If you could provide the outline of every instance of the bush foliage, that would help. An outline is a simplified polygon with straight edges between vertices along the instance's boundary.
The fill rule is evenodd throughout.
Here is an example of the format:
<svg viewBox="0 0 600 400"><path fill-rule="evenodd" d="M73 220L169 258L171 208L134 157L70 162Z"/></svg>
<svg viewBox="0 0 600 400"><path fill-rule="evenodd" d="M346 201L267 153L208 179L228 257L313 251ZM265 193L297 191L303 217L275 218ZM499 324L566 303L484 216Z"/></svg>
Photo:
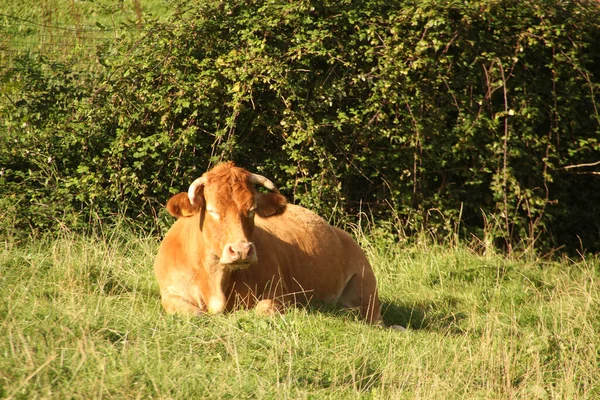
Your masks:
<svg viewBox="0 0 600 400"><path fill-rule="evenodd" d="M600 181L594 169L600 159L600 8L595 1L403 1L274 1L214 2L176 2L174 15L165 20L146 21L141 35L98 50L98 62L104 67L91 72L79 71L68 61L29 56L2 73L4 95L1 106L0 189L4 223L44 230L58 224L82 226L90 215L106 216L121 211L151 227L168 197L220 160L229 160L269 177L292 199L334 218L352 218L362 211L372 212L378 221L394 221L408 231L426 229L438 234L476 235L508 248L517 244L600 248Z"/></svg>

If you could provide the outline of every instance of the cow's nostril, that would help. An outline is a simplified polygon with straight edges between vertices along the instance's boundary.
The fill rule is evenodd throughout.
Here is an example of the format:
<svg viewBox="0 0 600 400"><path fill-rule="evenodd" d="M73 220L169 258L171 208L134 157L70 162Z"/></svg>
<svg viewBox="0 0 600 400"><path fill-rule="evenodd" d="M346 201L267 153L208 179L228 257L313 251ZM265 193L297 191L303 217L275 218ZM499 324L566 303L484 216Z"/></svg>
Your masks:
<svg viewBox="0 0 600 400"><path fill-rule="evenodd" d="M243 241L239 241L237 242L228 244L224 247L223 252L221 259L221 263L225 264L240 263L251 263L256 261L256 258L254 246L251 242Z"/></svg>

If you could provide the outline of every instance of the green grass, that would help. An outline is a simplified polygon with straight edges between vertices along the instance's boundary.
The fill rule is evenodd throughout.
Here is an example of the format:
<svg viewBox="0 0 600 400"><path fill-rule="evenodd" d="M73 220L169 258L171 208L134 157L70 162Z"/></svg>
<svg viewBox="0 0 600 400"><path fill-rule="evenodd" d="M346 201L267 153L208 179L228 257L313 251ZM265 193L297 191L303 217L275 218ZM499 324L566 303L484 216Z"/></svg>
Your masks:
<svg viewBox="0 0 600 400"><path fill-rule="evenodd" d="M440 399L465 398L496 399L598 398L600 394L599 358L600 341L599 286L600 264L596 258L557 262L477 255L461 245L389 244L373 233L361 236L361 241L376 269L387 322L409 326L405 332L374 328L360 323L354 314L332 310L292 309L281 315L260 318L252 310L193 319L163 314L151 265L159 243L155 237L138 237L123 228L85 236L68 233L24 243L3 242L0 257L0 398L315 398L397 398Z"/></svg>
<svg viewBox="0 0 600 400"><path fill-rule="evenodd" d="M21 31L29 29L49 27L65 28L72 27L94 27L98 24L110 28L116 28L125 24L135 24L145 16L163 17L170 12L169 0L87 0L82 1L66 0L3 0L0 10L0 19L8 26L16 25L20 22L25 22Z"/></svg>
<svg viewBox="0 0 600 400"><path fill-rule="evenodd" d="M0 68L12 65L16 58L25 54L38 54L43 55L54 61L64 61L68 59L88 67L97 67L95 56L98 47L125 35L135 35L148 18L164 18L170 14L172 10L167 0L104 0L84 1L62 0L3 0L0 9Z"/></svg>

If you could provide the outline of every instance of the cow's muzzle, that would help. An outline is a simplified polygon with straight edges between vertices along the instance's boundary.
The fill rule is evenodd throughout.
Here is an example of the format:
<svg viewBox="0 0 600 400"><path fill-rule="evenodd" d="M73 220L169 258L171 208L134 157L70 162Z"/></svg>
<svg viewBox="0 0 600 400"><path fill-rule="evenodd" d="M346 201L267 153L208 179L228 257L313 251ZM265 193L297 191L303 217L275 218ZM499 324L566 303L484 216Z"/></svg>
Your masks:
<svg viewBox="0 0 600 400"><path fill-rule="evenodd" d="M222 254L220 261L221 264L239 268L241 268L257 262L257 258L255 246L252 242L244 241L238 241L236 242L227 244L224 248Z"/></svg>

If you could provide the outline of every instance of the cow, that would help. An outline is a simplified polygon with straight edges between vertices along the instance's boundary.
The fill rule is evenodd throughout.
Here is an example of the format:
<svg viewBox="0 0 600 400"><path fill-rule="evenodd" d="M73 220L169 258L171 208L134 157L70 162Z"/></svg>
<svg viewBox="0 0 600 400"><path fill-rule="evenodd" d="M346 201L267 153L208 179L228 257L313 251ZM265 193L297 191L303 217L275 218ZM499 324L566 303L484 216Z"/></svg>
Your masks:
<svg viewBox="0 0 600 400"><path fill-rule="evenodd" d="M159 286L162 304L166 312L194 315L215 314L243 307L255 307L258 312L266 314L283 311L288 305L309 303L314 300L326 303L335 303L344 308L359 309L362 320L375 325L382 325L376 279L370 264L361 248L347 232L332 226L316 214L301 206L290 204L269 179L226 162L218 165L194 181L186 192L179 193L170 198L166 206L169 213L177 219L164 237L155 260L154 269ZM264 187L268 192L257 191L255 185Z"/></svg>

